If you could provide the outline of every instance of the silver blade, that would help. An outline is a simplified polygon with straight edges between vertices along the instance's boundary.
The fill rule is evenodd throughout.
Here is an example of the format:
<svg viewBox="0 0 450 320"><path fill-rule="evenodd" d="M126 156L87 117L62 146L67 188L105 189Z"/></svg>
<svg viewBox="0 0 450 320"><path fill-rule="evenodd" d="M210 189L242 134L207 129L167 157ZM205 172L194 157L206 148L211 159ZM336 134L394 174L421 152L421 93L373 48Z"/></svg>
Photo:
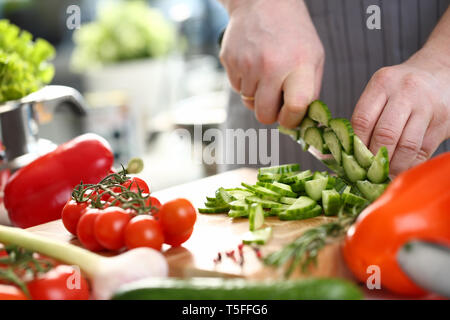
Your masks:
<svg viewBox="0 0 450 320"><path fill-rule="evenodd" d="M450 298L450 278L449 274L450 268L450 248L429 242L417 241L411 241L402 247L397 254L397 260L401 268L410 278L414 282L421 287L432 292L436 293L445 297Z"/></svg>

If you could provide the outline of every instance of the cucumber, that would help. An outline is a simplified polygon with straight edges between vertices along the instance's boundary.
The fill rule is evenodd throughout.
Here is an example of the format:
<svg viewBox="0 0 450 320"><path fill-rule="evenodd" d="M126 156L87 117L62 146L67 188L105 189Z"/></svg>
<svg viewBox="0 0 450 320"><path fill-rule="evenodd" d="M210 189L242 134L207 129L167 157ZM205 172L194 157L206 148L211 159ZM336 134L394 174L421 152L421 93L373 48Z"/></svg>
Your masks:
<svg viewBox="0 0 450 320"><path fill-rule="evenodd" d="M301 212L298 211L294 212L288 212L287 210L282 212L278 214L279 219L282 220L300 220L312 218L318 216L322 213L322 208L320 205L316 204L312 209L307 211Z"/></svg>
<svg viewBox="0 0 450 320"><path fill-rule="evenodd" d="M388 185L386 184L374 184L366 180L362 181L357 181L356 184L357 187L364 197L371 202L375 201L380 195L384 192Z"/></svg>
<svg viewBox="0 0 450 320"><path fill-rule="evenodd" d="M333 300L351 300L362 299L363 295L358 286L349 281L337 278L313 278L294 280L283 280L279 281L271 280L257 281L253 280L214 278L192 278L188 279L166 278L148 278L123 285L117 290L111 299L118 300L233 300L322 300L328 299Z"/></svg>
<svg viewBox="0 0 450 320"><path fill-rule="evenodd" d="M312 178L313 180L317 179L321 179L329 177L328 176L328 174L323 172L316 171L316 173L315 171Z"/></svg>
<svg viewBox="0 0 450 320"><path fill-rule="evenodd" d="M270 211L270 215L278 215L282 212L289 208L290 205L283 205L283 206L275 208L271 208Z"/></svg>
<svg viewBox="0 0 450 320"><path fill-rule="evenodd" d="M225 213L229 212L230 208L229 206L225 206L227 207L223 207L205 208L198 208L199 213Z"/></svg>
<svg viewBox="0 0 450 320"><path fill-rule="evenodd" d="M258 181L264 182L268 182L279 181L283 176L282 174L272 173L269 172L265 173L258 173L257 177Z"/></svg>
<svg viewBox="0 0 450 320"><path fill-rule="evenodd" d="M207 208L212 208L223 207L227 207L226 203L225 205L217 202L207 201L204 203Z"/></svg>
<svg viewBox="0 0 450 320"><path fill-rule="evenodd" d="M235 210L239 210L244 211L249 209L249 207L248 203L246 203L244 199L240 199L238 200L232 201L229 205L231 209Z"/></svg>
<svg viewBox="0 0 450 320"><path fill-rule="evenodd" d="M271 198L272 199L277 199L281 198L281 195L276 192L271 190L267 188L262 186L257 185L255 186L254 186L252 191L256 194L260 196L267 196Z"/></svg>
<svg viewBox="0 0 450 320"><path fill-rule="evenodd" d="M331 120L331 113L329 109L325 103L319 100L315 100L309 105L308 112L308 117L324 126L328 126L329 120Z"/></svg>
<svg viewBox="0 0 450 320"><path fill-rule="evenodd" d="M254 193L250 191L242 189L236 188L237 189L229 190L228 192L229 194L238 200L243 199L245 199L245 197L252 196L254 195Z"/></svg>
<svg viewBox="0 0 450 320"><path fill-rule="evenodd" d="M285 184L277 182L272 182L274 183L266 183L265 186L268 189L273 191L282 196L293 197L297 197L297 194L294 192L293 191L290 185Z"/></svg>
<svg viewBox="0 0 450 320"><path fill-rule="evenodd" d="M296 176L302 173L299 171L296 171L288 173L282 175L282 177L278 180L276 181L287 184L291 184L295 183L295 176Z"/></svg>
<svg viewBox="0 0 450 320"><path fill-rule="evenodd" d="M341 206L341 197L339 193L335 190L334 189L332 190L323 190L322 193L322 203L324 211L324 214L328 216L335 215L339 213Z"/></svg>
<svg viewBox="0 0 450 320"><path fill-rule="evenodd" d="M295 142L296 141L300 138L300 131L297 129L292 129L286 128L282 126L278 126L278 130L282 133L286 135L287 135L291 136L292 140L293 138Z"/></svg>
<svg viewBox="0 0 450 320"><path fill-rule="evenodd" d="M325 130L324 135L323 133L323 138L328 148L336 161L340 166L342 162L342 158L341 153L342 147L340 142L335 133L331 130Z"/></svg>
<svg viewBox="0 0 450 320"><path fill-rule="evenodd" d="M298 198L288 197L281 197L279 201L284 204L286 204L290 205L294 203L297 199Z"/></svg>
<svg viewBox="0 0 450 320"><path fill-rule="evenodd" d="M342 194L342 193L345 189L347 186L347 185L344 180L338 177L335 180L335 184L334 189L340 193L338 194Z"/></svg>
<svg viewBox="0 0 450 320"><path fill-rule="evenodd" d="M305 184L305 190L307 195L312 199L316 201L322 200L321 199L322 195L322 191L325 190L328 182L328 178L318 178L318 179L306 181Z"/></svg>
<svg viewBox="0 0 450 320"><path fill-rule="evenodd" d="M289 207L286 211L282 212L288 215L300 215L305 213L311 210L316 206L316 202L312 199L308 197L304 196L301 196L291 205Z"/></svg>
<svg viewBox="0 0 450 320"><path fill-rule="evenodd" d="M383 146L378 151L369 169L368 168L367 176L370 181L374 183L380 183L384 182L388 179L389 171L389 159L388 152L387 148Z"/></svg>
<svg viewBox="0 0 450 320"><path fill-rule="evenodd" d="M283 206L283 204L281 203L270 200L262 199L256 196L253 196L245 198L245 201L250 204L254 203L258 203L262 205L263 208L274 208Z"/></svg>
<svg viewBox="0 0 450 320"><path fill-rule="evenodd" d="M342 160L344 171L346 176L351 182L355 182L359 180L364 180L366 177L366 171L362 168L359 165L353 156L346 154L348 153L342 152Z"/></svg>
<svg viewBox="0 0 450 320"><path fill-rule="evenodd" d="M231 218L245 218L249 216L249 211L247 210L233 210L233 209L228 212L228 216Z"/></svg>
<svg viewBox="0 0 450 320"><path fill-rule="evenodd" d="M342 202L347 205L352 206L361 206L366 204L367 202L367 200L350 192L351 188L349 185L348 187L346 187L344 191L341 195Z"/></svg>
<svg viewBox="0 0 450 320"><path fill-rule="evenodd" d="M315 121L308 117L304 117L299 127L300 129L300 138L304 140L304 136L307 129L311 127L316 127L317 123Z"/></svg>
<svg viewBox="0 0 450 320"><path fill-rule="evenodd" d="M323 154L327 152L329 150L325 150L325 144L322 135L322 129L320 128L315 127L311 127L306 130L304 137L304 141L308 144L312 146L316 149Z"/></svg>
<svg viewBox="0 0 450 320"><path fill-rule="evenodd" d="M216 192L216 198L227 204L228 204L233 201L238 199L234 197L227 191L223 188L221 186Z"/></svg>
<svg viewBox="0 0 450 320"><path fill-rule="evenodd" d="M370 151L359 138L358 136L354 135L354 155L356 159L360 166L366 169L370 167L373 161L374 157L374 156Z"/></svg>
<svg viewBox="0 0 450 320"><path fill-rule="evenodd" d="M338 138L343 148L347 154L353 154L353 142L354 132L352 127L350 123L347 119L341 118L337 118L329 120L329 126L334 132Z"/></svg>
<svg viewBox="0 0 450 320"><path fill-rule="evenodd" d="M259 229L264 223L264 212L261 203L252 203L249 207L249 230L252 231Z"/></svg>
<svg viewBox="0 0 450 320"><path fill-rule="evenodd" d="M272 234L272 229L271 227L267 227L265 228L247 232L243 236L242 242L245 244L254 244L263 245L267 243L270 238Z"/></svg>
<svg viewBox="0 0 450 320"><path fill-rule="evenodd" d="M275 166L269 167L264 167L259 169L258 172L260 174L271 173L278 174L282 174L297 171L301 170L300 169L300 165L298 164L286 164L284 165Z"/></svg>

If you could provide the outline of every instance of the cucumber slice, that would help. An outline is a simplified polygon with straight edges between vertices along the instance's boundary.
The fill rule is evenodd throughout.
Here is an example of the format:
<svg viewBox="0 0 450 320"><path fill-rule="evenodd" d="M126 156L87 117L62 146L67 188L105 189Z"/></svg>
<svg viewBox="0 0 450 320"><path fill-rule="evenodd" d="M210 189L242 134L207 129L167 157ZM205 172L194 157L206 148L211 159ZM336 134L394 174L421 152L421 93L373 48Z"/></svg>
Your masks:
<svg viewBox="0 0 450 320"><path fill-rule="evenodd" d="M306 182L304 181L311 180L313 178L313 174L309 169L305 171L303 171L293 177L295 183L302 182Z"/></svg>
<svg viewBox="0 0 450 320"><path fill-rule="evenodd" d="M389 173L389 159L387 147L383 146L378 151L369 169L368 168L367 176L370 181L374 183L381 183L386 181L388 177Z"/></svg>
<svg viewBox="0 0 450 320"><path fill-rule="evenodd" d="M344 191L341 195L342 202L347 205L352 206L361 206L366 204L367 202L367 200L354 194L350 192L351 188L349 185L348 187L346 187Z"/></svg>
<svg viewBox="0 0 450 320"><path fill-rule="evenodd" d="M306 211L300 212L288 212L287 210L282 212L278 214L279 219L282 220L299 220L312 218L318 216L322 213L322 208L321 206L316 204L312 209Z"/></svg>
<svg viewBox="0 0 450 320"><path fill-rule="evenodd" d="M341 118L337 118L329 120L329 126L334 132L338 138L343 148L347 154L353 154L353 140L354 132L352 127L350 123L347 119Z"/></svg>
<svg viewBox="0 0 450 320"><path fill-rule="evenodd" d="M278 199L281 198L281 195L276 192L269 189L265 187L261 186L255 186L254 189L254 191L257 195L262 196L266 196L270 197L274 199Z"/></svg>
<svg viewBox="0 0 450 320"><path fill-rule="evenodd" d="M269 173L258 173L257 178L259 181L264 182L269 182L278 181L284 176L281 174L272 173L268 172Z"/></svg>
<svg viewBox="0 0 450 320"><path fill-rule="evenodd" d="M325 103L319 100L315 100L309 105L308 112L308 117L318 122L322 125L324 126L328 126L329 120L331 120L331 113L329 109Z"/></svg>
<svg viewBox="0 0 450 320"><path fill-rule="evenodd" d="M287 173L282 175L282 177L278 180L277 181L282 183L289 184L295 183L295 176L296 176L302 172L298 171L295 171L293 172Z"/></svg>
<svg viewBox="0 0 450 320"><path fill-rule="evenodd" d="M327 176L329 175L325 172L326 173L317 171L315 172L314 173L312 178L313 180L317 179L321 179L329 177Z"/></svg>
<svg viewBox="0 0 450 320"><path fill-rule="evenodd" d="M246 197L245 201L250 204L255 203L259 203L261 204L263 208L272 208L284 206L282 205L284 204L270 200L262 199L256 196Z"/></svg>
<svg viewBox="0 0 450 320"><path fill-rule="evenodd" d="M272 229L271 227L267 227L265 228L253 231L250 231L244 234L243 239L243 243L246 244L257 244L262 245L266 244L269 240L272 234Z"/></svg>
<svg viewBox="0 0 450 320"><path fill-rule="evenodd" d="M281 197L279 201L284 204L286 204L290 205L294 203L297 199L298 198L288 197Z"/></svg>
<svg viewBox="0 0 450 320"><path fill-rule="evenodd" d="M358 136L354 135L354 155L361 167L366 168L366 169L370 167L374 159L374 156L370 151L359 138Z"/></svg>
<svg viewBox="0 0 450 320"><path fill-rule="evenodd" d="M304 136L307 129L311 127L316 127L317 123L315 121L308 117L304 117L300 125L300 138L304 140Z"/></svg>
<svg viewBox="0 0 450 320"><path fill-rule="evenodd" d="M291 136L295 141L299 139L300 135L300 133L299 129L292 129L286 128L282 126L278 126L278 130L282 133Z"/></svg>
<svg viewBox="0 0 450 320"><path fill-rule="evenodd" d="M209 197L207 196L206 198L207 202L219 202L217 198L213 197Z"/></svg>
<svg viewBox="0 0 450 320"><path fill-rule="evenodd" d="M223 207L227 207L228 205L216 202L207 201L204 203L207 208L212 208Z"/></svg>
<svg viewBox="0 0 450 320"><path fill-rule="evenodd" d="M345 173L347 177L351 182L355 182L359 180L364 180L366 177L366 171L362 168L359 165L353 156L346 154L348 153L342 152L342 158L343 166Z"/></svg>
<svg viewBox="0 0 450 320"><path fill-rule="evenodd" d="M324 140L331 153L338 164L341 165L342 160L341 151L342 149L341 144L335 133L331 130L325 130L323 137Z"/></svg>
<svg viewBox="0 0 450 320"><path fill-rule="evenodd" d="M229 205L231 209L236 210L244 210L242 211L248 210L249 206L247 202L246 203L244 199L239 199L241 200L236 200L231 202Z"/></svg>
<svg viewBox="0 0 450 320"><path fill-rule="evenodd" d="M344 180L338 177L334 180L336 181L335 184L334 189L340 193L338 194L342 194L342 193L345 189L347 186L347 185Z"/></svg>
<svg viewBox="0 0 450 320"><path fill-rule="evenodd" d="M237 189L236 187L236 189L228 191L229 194L238 200L243 199L244 199L249 196L253 196L255 194L252 192L247 190L241 189Z"/></svg>
<svg viewBox="0 0 450 320"><path fill-rule="evenodd" d="M199 213L225 213L229 212L230 208L229 206L225 206L227 207L223 207L207 208L198 208Z"/></svg>
<svg viewBox="0 0 450 320"><path fill-rule="evenodd" d="M270 211L270 215L278 215L282 212L288 209L290 205L283 205L283 206L275 208L271 208Z"/></svg>
<svg viewBox="0 0 450 320"><path fill-rule="evenodd" d="M233 197L230 193L223 188L221 186L216 192L216 198L222 201L227 204L228 204L233 201L238 199Z"/></svg>
<svg viewBox="0 0 450 320"><path fill-rule="evenodd" d="M385 190L387 188L388 184L374 184L366 180L362 181L357 181L356 184L357 187L364 196L367 199L371 202L375 201Z"/></svg>
<svg viewBox="0 0 450 320"><path fill-rule="evenodd" d="M320 128L315 127L311 127L306 130L304 137L304 141L308 144L312 146L316 149L323 154L329 151L324 148L325 145L324 142L322 135L322 129Z"/></svg>
<svg viewBox="0 0 450 320"><path fill-rule="evenodd" d="M265 186L266 188L275 192L282 196L295 197L297 197L297 194L294 192L293 191L290 185L285 184L277 182L272 182L274 183L266 183Z"/></svg>
<svg viewBox="0 0 450 320"><path fill-rule="evenodd" d="M322 193L322 203L325 215L329 216L338 214L341 207L341 197L340 195L337 191L333 189L334 190L323 190Z"/></svg>
<svg viewBox="0 0 450 320"><path fill-rule="evenodd" d="M305 196L301 196L285 211L287 214L291 214L304 213L314 208L316 204L314 200L310 198Z"/></svg>
<svg viewBox="0 0 450 320"><path fill-rule="evenodd" d="M259 203L252 203L249 208L249 230L252 231L256 230L261 228L261 227L264 223L264 211L261 204Z"/></svg>
<svg viewBox="0 0 450 320"><path fill-rule="evenodd" d="M278 174L282 174L297 171L301 170L300 169L300 165L298 164L286 164L284 165L275 166L269 167L264 167L259 169L258 172L260 174L271 173Z"/></svg>
<svg viewBox="0 0 450 320"><path fill-rule="evenodd" d="M305 184L305 190L307 195L312 199L316 201L320 200L322 196L322 191L325 190L328 182L328 178L318 178L318 179L306 181Z"/></svg>
<svg viewBox="0 0 450 320"><path fill-rule="evenodd" d="M233 218L244 218L249 216L249 211L247 210L230 210L228 213L228 217Z"/></svg>

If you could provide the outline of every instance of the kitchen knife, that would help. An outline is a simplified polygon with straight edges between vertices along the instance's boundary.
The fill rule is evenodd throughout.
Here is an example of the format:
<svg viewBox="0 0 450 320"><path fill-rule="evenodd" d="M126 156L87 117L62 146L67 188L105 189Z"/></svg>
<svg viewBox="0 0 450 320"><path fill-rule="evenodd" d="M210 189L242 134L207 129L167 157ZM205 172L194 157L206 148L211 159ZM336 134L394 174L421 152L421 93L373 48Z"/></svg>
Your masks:
<svg viewBox="0 0 450 320"><path fill-rule="evenodd" d="M450 298L450 279L449 275L450 267L450 247L446 247L434 243L414 240L404 245L399 251L397 255L397 260L401 268L408 276L411 280L421 287L427 290L438 294L445 297Z"/></svg>

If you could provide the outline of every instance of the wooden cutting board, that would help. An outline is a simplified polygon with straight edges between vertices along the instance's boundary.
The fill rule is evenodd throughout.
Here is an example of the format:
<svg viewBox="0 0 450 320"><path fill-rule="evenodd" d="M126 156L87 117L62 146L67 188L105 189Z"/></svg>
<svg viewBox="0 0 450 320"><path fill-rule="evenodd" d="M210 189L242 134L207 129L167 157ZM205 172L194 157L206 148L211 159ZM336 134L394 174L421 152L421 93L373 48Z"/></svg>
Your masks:
<svg viewBox="0 0 450 320"><path fill-rule="evenodd" d="M240 263L241 259L238 248L244 233L248 231L248 219L231 219L225 214L199 214L192 236L182 247L174 248L165 245L163 249L170 267L170 275L180 277L204 276L241 277L256 279L273 278L283 275L281 271L263 265L257 256L255 250L248 246L244 246L243 253L244 264ZM253 185L256 181L257 173L255 169L242 168L213 176L153 193L162 203L180 197L189 199L195 207L202 207L207 194L213 196L216 189L220 187L230 188L239 186L242 181ZM291 242L309 228L331 221L333 218L322 216L315 218L297 221L281 221L276 217L270 217L266 219L265 224L273 227L273 236L269 243L261 248L262 256L280 248L284 245ZM351 277L343 261L340 251L340 244L333 244L324 248L319 256L317 266L311 269L307 274L296 272L293 277L324 276ZM64 228L61 219L27 229L32 232L78 245L80 243ZM222 258L219 263L214 261L220 251ZM233 249L236 260L227 256L226 251L231 255Z"/></svg>

